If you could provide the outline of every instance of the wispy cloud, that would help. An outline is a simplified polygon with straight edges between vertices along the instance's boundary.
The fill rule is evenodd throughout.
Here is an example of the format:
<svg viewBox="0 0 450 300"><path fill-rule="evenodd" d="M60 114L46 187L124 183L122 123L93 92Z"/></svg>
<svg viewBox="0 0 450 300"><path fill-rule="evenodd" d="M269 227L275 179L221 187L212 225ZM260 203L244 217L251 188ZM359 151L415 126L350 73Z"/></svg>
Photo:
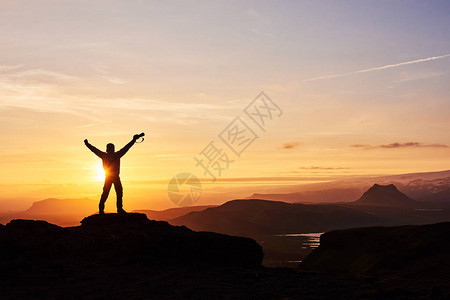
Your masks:
<svg viewBox="0 0 450 300"><path fill-rule="evenodd" d="M43 112L57 112L81 115L71 109L67 101L62 100L61 87L71 85L76 82L79 82L79 78L74 76L45 69L23 69L21 64L13 66L2 66L0 74L0 105L4 108L10 107L23 108Z"/></svg>
<svg viewBox="0 0 450 300"><path fill-rule="evenodd" d="M74 76L61 73L44 69L31 69L27 70L24 70L8 76L12 78L17 78L38 79L42 81L47 81L50 79L59 80L70 81L74 81L78 80L78 78Z"/></svg>
<svg viewBox="0 0 450 300"><path fill-rule="evenodd" d="M100 74L100 77L104 79L110 83L114 84L119 85L127 83L127 80L120 78L119 77L110 75L110 67L108 66L92 66L92 70L93 69L98 73Z"/></svg>
<svg viewBox="0 0 450 300"><path fill-rule="evenodd" d="M356 148L361 148L366 150L373 149L388 149L409 148L446 148L450 147L448 145L440 144L425 144L417 142L412 142L400 143L396 142L396 143L377 145L374 146L365 144L355 144L350 146Z"/></svg>
<svg viewBox="0 0 450 300"><path fill-rule="evenodd" d="M87 79L45 69L22 69L22 65L8 66L4 65L0 65L0 91L14 92L6 96L0 94L0 104L7 106L19 107L33 109L38 109L42 111L59 112L62 107L66 109L77 110L89 110L101 108L117 109L122 110L140 110L176 112L197 112L201 110L214 111L220 109L226 109L230 106L224 104L195 103L175 102L136 97L130 98L116 98L104 97L96 95L77 94L76 86L68 93L63 89L74 83L81 83L84 87L90 83ZM108 74L108 67L103 66L101 67L92 67L99 75ZM108 77L109 81L116 84L120 84L126 81L116 77Z"/></svg>
<svg viewBox="0 0 450 300"><path fill-rule="evenodd" d="M11 70L17 69L22 67L22 65L0 65L0 72L3 72Z"/></svg>
<svg viewBox="0 0 450 300"><path fill-rule="evenodd" d="M296 142L291 142L289 143L284 143L282 146L283 149L291 149L296 147L300 145L300 143Z"/></svg>
<svg viewBox="0 0 450 300"><path fill-rule="evenodd" d="M313 81L318 80L335 78L340 77L357 74L361 73L365 73L369 72L382 70L392 68L413 64L431 61L441 59L448 57L450 57L450 54L446 54L444 55L431 57L410 61L393 64L386 65L372 68L359 70L350 72L335 74L322 76L303 80L304 82L309 81Z"/></svg>
<svg viewBox="0 0 450 300"><path fill-rule="evenodd" d="M346 170L351 168L345 167L325 167L315 166L312 166L308 167L299 167L299 169L306 170Z"/></svg>
<svg viewBox="0 0 450 300"><path fill-rule="evenodd" d="M274 38L275 36L272 32L271 27L272 29L271 19L267 16L265 16L253 9L247 9L247 14L250 18L252 26L249 28L251 32L257 35L270 38Z"/></svg>
<svg viewBox="0 0 450 300"><path fill-rule="evenodd" d="M65 74L44 69L33 69L23 70L21 65L17 65L15 66L0 66L0 90L3 89L9 91L15 92L22 95L30 96L31 93L40 92L47 92L64 83L66 84L76 82L79 80L77 77Z"/></svg>
<svg viewBox="0 0 450 300"><path fill-rule="evenodd" d="M86 128L95 126L109 123L113 123L110 121L101 121L103 122L98 122L86 124L78 126L76 127L79 128Z"/></svg>
<svg viewBox="0 0 450 300"><path fill-rule="evenodd" d="M14 66L8 66L0 65L0 109L16 108L35 111L40 113L44 112L53 113L64 113L81 117L88 121L84 124L79 124L80 128L90 127L102 124L118 113L125 117L138 116L142 119L173 124L195 124L202 120L216 120L229 118L227 112L232 108L227 104L205 102L204 98L199 102L178 102L136 97L113 98L96 94L87 94L82 90L91 85L90 78L82 78L46 69L23 69L20 65ZM96 71L102 76L102 72L108 71L100 68ZM121 81L115 83L120 85Z"/></svg>
<svg viewBox="0 0 450 300"><path fill-rule="evenodd" d="M400 83L419 80L424 80L428 79L433 78L447 74L447 72L438 72L420 71L422 72L417 72L413 73L409 72L402 72L399 74L400 78L394 82Z"/></svg>

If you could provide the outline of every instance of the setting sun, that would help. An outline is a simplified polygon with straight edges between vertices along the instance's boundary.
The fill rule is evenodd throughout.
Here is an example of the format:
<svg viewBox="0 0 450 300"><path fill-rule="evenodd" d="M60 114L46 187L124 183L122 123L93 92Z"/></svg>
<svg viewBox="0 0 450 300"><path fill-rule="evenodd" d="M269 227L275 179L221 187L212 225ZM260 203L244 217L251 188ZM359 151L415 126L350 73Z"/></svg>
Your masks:
<svg viewBox="0 0 450 300"><path fill-rule="evenodd" d="M105 172L101 163L96 165L96 175L95 177L96 181L104 181L105 179Z"/></svg>

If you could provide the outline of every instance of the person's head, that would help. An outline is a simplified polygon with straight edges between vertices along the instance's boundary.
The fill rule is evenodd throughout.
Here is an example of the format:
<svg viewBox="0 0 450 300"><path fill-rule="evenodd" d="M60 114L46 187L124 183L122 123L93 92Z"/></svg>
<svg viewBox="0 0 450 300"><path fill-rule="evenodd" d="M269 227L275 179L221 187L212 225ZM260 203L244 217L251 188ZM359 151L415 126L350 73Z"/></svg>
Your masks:
<svg viewBox="0 0 450 300"><path fill-rule="evenodd" d="M114 144L110 143L109 142L106 146L106 152L109 153L113 153L115 152L115 148Z"/></svg>

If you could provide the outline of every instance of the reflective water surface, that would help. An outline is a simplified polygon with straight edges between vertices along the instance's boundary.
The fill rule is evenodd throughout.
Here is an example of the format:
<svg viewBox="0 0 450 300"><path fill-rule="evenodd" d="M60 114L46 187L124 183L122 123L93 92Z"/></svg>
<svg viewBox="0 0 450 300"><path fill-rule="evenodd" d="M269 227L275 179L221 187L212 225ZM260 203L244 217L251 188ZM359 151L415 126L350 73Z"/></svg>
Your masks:
<svg viewBox="0 0 450 300"><path fill-rule="evenodd" d="M320 237L323 233L292 233L275 235L262 237L256 241L262 246L265 255L264 258L263 265L270 267L290 267L297 268L299 263L320 244Z"/></svg>

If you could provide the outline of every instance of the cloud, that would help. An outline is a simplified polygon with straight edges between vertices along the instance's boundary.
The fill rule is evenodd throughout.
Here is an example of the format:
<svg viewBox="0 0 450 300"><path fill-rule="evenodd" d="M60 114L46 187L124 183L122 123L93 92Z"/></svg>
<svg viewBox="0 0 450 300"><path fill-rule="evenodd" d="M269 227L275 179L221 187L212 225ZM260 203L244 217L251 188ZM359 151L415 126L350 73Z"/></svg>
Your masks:
<svg viewBox="0 0 450 300"><path fill-rule="evenodd" d="M255 10L250 8L250 9L247 10L247 15L249 15L249 16L258 18L262 16Z"/></svg>
<svg viewBox="0 0 450 300"><path fill-rule="evenodd" d="M315 166L312 166L308 167L299 167L299 169L306 170L346 170L351 168L345 167L323 167Z"/></svg>
<svg viewBox="0 0 450 300"><path fill-rule="evenodd" d="M350 146L356 148L361 148L366 150L371 149L388 149L409 148L446 148L450 147L448 145L440 144L425 144L417 142L412 142L400 143L396 142L396 143L378 145L374 146L365 144L355 144Z"/></svg>
<svg viewBox="0 0 450 300"><path fill-rule="evenodd" d="M292 142L290 143L284 143L282 146L283 149L291 149L296 147L301 144L297 143L299 142Z"/></svg>
<svg viewBox="0 0 450 300"><path fill-rule="evenodd" d="M424 80L440 76L447 74L447 72L427 72L421 71L423 72L417 72L413 73L409 72L402 72L398 75L400 75L400 79L399 79L395 82L400 83L419 80Z"/></svg>
<svg viewBox="0 0 450 300"><path fill-rule="evenodd" d="M272 182L295 181L293 182L304 181L308 182L312 181L314 182L321 181L326 181L335 180L342 176L331 176L328 175L324 176L309 176L311 177L303 176L286 176L264 177L250 177L228 178L221 178L217 180L223 183L225 182L242 183L255 182L259 183L264 182ZM167 179L162 180L151 180L133 181L129 181L130 183L141 184L167 184ZM201 183L211 181L210 178L198 178L203 182Z"/></svg>
<svg viewBox="0 0 450 300"><path fill-rule="evenodd" d="M0 65L0 72L3 72L11 70L18 69L22 67L22 65L11 65L13 66L7 65Z"/></svg>
<svg viewBox="0 0 450 300"><path fill-rule="evenodd" d="M0 65L0 109L17 108L50 113L66 113L87 118L90 122L81 126L89 127L105 121L105 114L118 112L129 115L152 116L158 121L184 124L194 118L197 122L199 118L206 120L212 119L217 120L222 118L228 120L228 116L222 111L230 111L229 105L216 103L205 103L203 98L201 102L193 103L167 101L156 99L133 97L118 98L104 97L93 94L87 94L82 90L92 83L87 79L45 69L23 69L21 65L10 66ZM118 78L107 77L110 83L121 84L126 82ZM99 75L107 74L108 66L95 69Z"/></svg>
<svg viewBox="0 0 450 300"><path fill-rule="evenodd" d="M410 61L393 64L386 65L372 68L359 70L350 72L335 74L317 77L304 80L303 79L304 82L309 81L313 81L317 80L328 79L346 76L355 74L364 73L381 70L398 67L406 65L419 63L450 57L450 54L446 54L444 55L431 57Z"/></svg>
<svg viewBox="0 0 450 300"><path fill-rule="evenodd" d="M35 79L41 81L47 81L50 79L65 81L74 81L78 80L78 78L74 76L48 70L44 69L28 69L30 70L25 70L9 75L11 79L12 78L23 79L21 78L31 79Z"/></svg>
<svg viewBox="0 0 450 300"><path fill-rule="evenodd" d="M43 95L44 94L48 95L50 91L56 89L64 84L70 84L79 81L78 77L43 69L36 69L22 70L20 65L16 66L0 66L0 90L4 90L8 92L14 92L24 96L29 97L35 94ZM13 72L6 72L6 71L16 70Z"/></svg>
<svg viewBox="0 0 450 300"><path fill-rule="evenodd" d="M86 124L75 127L77 128L86 128L95 126L109 123L112 123L112 121L100 121L102 122L98 122Z"/></svg>
<svg viewBox="0 0 450 300"><path fill-rule="evenodd" d="M113 76L110 75L110 67L108 66L92 66L92 69L99 73L101 78L105 79L108 83L119 85L127 83L128 81L119 77Z"/></svg>

